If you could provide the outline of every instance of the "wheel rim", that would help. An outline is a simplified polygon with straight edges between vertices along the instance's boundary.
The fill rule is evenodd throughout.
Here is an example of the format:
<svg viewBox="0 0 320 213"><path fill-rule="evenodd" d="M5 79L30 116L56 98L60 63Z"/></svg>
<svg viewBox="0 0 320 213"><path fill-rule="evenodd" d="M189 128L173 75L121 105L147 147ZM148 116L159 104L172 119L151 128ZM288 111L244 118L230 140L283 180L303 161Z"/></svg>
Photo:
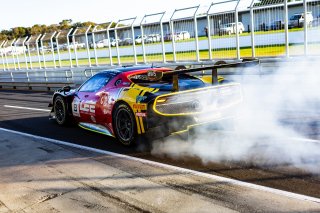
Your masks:
<svg viewBox="0 0 320 213"><path fill-rule="evenodd" d="M128 111L124 109L120 109L117 114L117 122L116 120L118 134L122 141L129 142L133 136L134 128L132 117L131 117L129 112Z"/></svg>
<svg viewBox="0 0 320 213"><path fill-rule="evenodd" d="M65 115L64 107L62 102L59 100L57 100L55 104L55 112L56 120L60 123L62 123L64 119Z"/></svg>

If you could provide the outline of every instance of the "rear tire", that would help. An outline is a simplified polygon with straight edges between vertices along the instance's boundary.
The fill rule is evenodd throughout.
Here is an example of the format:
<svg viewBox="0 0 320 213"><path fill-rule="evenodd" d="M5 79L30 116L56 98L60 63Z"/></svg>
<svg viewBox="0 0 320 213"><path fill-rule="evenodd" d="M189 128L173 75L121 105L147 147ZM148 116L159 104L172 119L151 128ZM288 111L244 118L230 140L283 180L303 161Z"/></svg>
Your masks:
<svg viewBox="0 0 320 213"><path fill-rule="evenodd" d="M117 138L123 145L128 146L135 144L137 137L137 126L136 124L134 115L132 111L129 106L123 103L122 103L118 105L117 105L114 111L113 116L113 121L114 131Z"/></svg>
<svg viewBox="0 0 320 213"><path fill-rule="evenodd" d="M55 117L56 122L60 125L65 125L69 122L68 115L66 102L62 96L57 96L54 100L54 104L53 106Z"/></svg>

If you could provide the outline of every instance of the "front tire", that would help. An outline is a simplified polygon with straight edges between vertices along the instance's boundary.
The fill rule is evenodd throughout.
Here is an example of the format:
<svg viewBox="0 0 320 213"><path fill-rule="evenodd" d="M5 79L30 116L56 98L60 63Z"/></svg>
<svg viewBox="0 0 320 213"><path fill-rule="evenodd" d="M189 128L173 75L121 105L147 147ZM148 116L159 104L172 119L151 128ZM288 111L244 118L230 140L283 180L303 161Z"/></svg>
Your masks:
<svg viewBox="0 0 320 213"><path fill-rule="evenodd" d="M63 97L59 96L57 96L54 101L54 107L53 105L55 117L56 122L60 125L66 125L68 121L67 109L66 102Z"/></svg>
<svg viewBox="0 0 320 213"><path fill-rule="evenodd" d="M117 106L116 107L113 116L114 131L117 138L123 145L129 146L134 144L136 140L137 136L137 128L134 115L132 111L129 107L128 105L122 103Z"/></svg>

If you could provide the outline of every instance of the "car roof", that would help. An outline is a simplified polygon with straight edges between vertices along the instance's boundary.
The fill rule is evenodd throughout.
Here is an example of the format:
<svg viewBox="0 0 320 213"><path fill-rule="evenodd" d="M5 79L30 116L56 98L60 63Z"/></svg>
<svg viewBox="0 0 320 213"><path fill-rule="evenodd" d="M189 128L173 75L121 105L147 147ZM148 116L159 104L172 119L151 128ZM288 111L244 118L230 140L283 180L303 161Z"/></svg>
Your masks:
<svg viewBox="0 0 320 213"><path fill-rule="evenodd" d="M154 67L148 66L127 66L125 67L120 67L106 70L100 71L103 72L115 72L120 73L133 71L137 70L141 70L153 68Z"/></svg>

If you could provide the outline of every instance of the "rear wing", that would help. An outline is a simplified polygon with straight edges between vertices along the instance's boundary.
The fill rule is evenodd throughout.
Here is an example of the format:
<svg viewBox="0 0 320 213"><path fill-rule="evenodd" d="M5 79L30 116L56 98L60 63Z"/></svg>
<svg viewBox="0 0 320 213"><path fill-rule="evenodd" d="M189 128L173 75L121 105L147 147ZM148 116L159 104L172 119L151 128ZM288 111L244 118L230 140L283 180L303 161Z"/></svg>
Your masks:
<svg viewBox="0 0 320 213"><path fill-rule="evenodd" d="M249 67L254 66L259 64L261 62L257 59L243 59L243 61L239 62L231 63L227 63L219 64L211 66L207 66L203 67L186 69L175 70L164 72L163 71L163 76L172 76L173 80L173 90L175 91L179 91L179 86L178 75L181 74L196 72L202 71L211 70L212 80L212 85L216 85L218 82L218 69L221 68L243 67Z"/></svg>

